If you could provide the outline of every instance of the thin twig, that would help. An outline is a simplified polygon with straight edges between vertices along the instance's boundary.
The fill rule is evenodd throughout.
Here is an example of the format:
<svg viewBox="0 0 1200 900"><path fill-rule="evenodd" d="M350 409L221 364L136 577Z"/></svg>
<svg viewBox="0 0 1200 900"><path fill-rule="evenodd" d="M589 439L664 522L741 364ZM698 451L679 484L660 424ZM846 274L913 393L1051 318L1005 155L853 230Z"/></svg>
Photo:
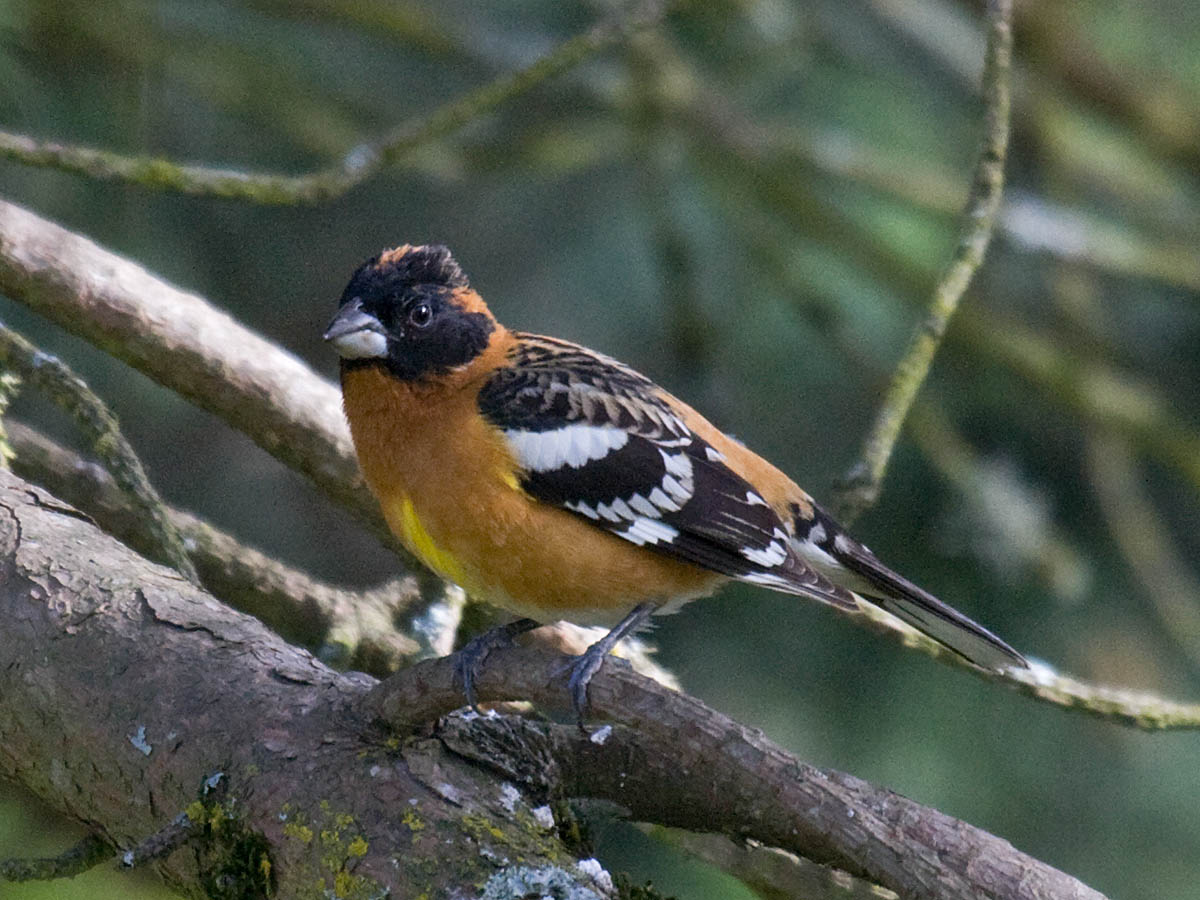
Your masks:
<svg viewBox="0 0 1200 900"><path fill-rule="evenodd" d="M656 825L638 825L643 832L719 868L742 882L764 900L898 900L895 892L831 867L820 865L801 856L764 845L756 841L732 839L724 836Z"/></svg>
<svg viewBox="0 0 1200 900"><path fill-rule="evenodd" d="M1115 543L1144 590L1162 626L1194 665L1200 665L1200 583L1178 551L1169 530L1144 489L1144 480L1129 442L1109 433L1094 432L1087 441L1087 468L1102 514Z"/></svg>
<svg viewBox="0 0 1200 900"><path fill-rule="evenodd" d="M122 854L119 866L129 869L136 868L168 855L188 841L193 835L194 825L187 813L183 812L178 814L172 821L158 831L139 842L136 846Z"/></svg>
<svg viewBox="0 0 1200 900"><path fill-rule="evenodd" d="M102 400L60 360L39 350L19 334L0 323L0 364L41 390L59 406L70 414L84 431L92 447L117 484L144 518L148 533L153 539L152 557L169 565L194 583L200 582L181 537L149 479L135 451L121 433L116 417Z"/></svg>
<svg viewBox="0 0 1200 900"><path fill-rule="evenodd" d="M24 859L7 859L0 862L0 880L19 882L71 878L90 870L114 855L114 847L100 834L93 833L85 837L72 847L56 857Z"/></svg>
<svg viewBox="0 0 1200 900"><path fill-rule="evenodd" d="M163 158L132 157L105 150L38 140L29 136L0 131L0 157L28 165L56 169L100 180L122 181L147 188L200 196L213 196L262 204L315 204L338 197L418 147L441 138L542 83L573 68L619 41L629 33L657 24L665 16L669 4L660 0L640 0L563 44L526 68L501 76L438 109L422 119L400 126L382 138L359 145L332 166L301 176L246 172L232 169L183 164Z"/></svg>
<svg viewBox="0 0 1200 900"><path fill-rule="evenodd" d="M984 72L985 135L953 260L940 278L924 320L920 324L896 370L859 458L842 479L834 504L842 521L851 522L878 499L886 468L902 426L960 300L974 274L982 262L991 237L1002 194L1010 115L1009 74L1011 55L1011 0L989 0L987 7L988 38Z"/></svg>

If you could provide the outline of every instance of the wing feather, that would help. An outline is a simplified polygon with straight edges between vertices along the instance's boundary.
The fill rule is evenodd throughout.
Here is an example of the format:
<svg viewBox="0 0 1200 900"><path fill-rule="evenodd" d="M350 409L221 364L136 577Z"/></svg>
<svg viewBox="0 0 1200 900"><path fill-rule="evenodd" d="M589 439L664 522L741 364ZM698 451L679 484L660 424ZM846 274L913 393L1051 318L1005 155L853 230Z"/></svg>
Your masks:
<svg viewBox="0 0 1200 900"><path fill-rule="evenodd" d="M479 406L484 417L504 434L521 469L521 486L535 498L568 510L630 542L725 575L847 607L857 606L853 596L814 570L792 550L788 527L747 481L726 465L724 456L688 428L667 397L645 377L614 360L568 342L522 334L508 365L497 370L479 393Z"/></svg>

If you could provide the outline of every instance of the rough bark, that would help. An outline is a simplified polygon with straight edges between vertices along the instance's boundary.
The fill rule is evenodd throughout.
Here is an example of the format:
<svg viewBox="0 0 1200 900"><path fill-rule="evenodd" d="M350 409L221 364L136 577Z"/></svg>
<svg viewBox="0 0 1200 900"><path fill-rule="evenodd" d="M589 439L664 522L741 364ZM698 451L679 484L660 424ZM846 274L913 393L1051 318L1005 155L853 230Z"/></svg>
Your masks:
<svg viewBox="0 0 1200 900"><path fill-rule="evenodd" d="M758 732L741 725L691 697L667 689L610 660L591 684L589 694L594 713L621 724L587 735L572 726L552 726L514 718L444 718L435 733L459 753L534 789L546 782L560 785L568 796L607 799L628 809L633 819L757 840L880 884L904 897L958 900L1102 900L1102 895L1071 877L1015 849L1003 839L848 774L806 765ZM401 729L430 720L459 704L451 660L420 662L382 682L369 698L381 717ZM547 708L566 703L560 659L535 649L515 648L492 653L475 687L481 699L491 701L522 697Z"/></svg>
<svg viewBox="0 0 1200 900"><path fill-rule="evenodd" d="M306 652L293 648L250 617L231 611L171 571L137 556L50 495L8 473L0 473L0 747L0 776L16 779L120 848L131 848L187 810L201 836L156 864L169 884L190 896L265 896L268 881L276 898L320 897L328 887L344 898L397 897L472 895L492 878L512 878L516 860L531 870L557 866L582 889L589 881L553 832L540 825L519 793L429 738L398 741L372 726L359 709L372 679L336 674ZM221 789L206 801L201 786L219 771Z"/></svg>

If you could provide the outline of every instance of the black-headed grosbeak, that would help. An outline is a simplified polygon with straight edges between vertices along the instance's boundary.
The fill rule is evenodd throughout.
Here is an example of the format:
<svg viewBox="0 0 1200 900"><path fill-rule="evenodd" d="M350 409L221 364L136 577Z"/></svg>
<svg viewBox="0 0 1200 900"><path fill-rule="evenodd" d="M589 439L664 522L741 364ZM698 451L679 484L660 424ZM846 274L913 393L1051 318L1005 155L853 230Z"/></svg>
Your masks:
<svg viewBox="0 0 1200 900"><path fill-rule="evenodd" d="M990 632L891 570L845 531L787 476L641 374L606 356L567 341L508 330L496 320L445 247L403 245L368 261L353 274L325 336L340 355L344 405L363 472L392 530L419 560L475 597L525 617L468 645L459 667L469 702L473 672L491 647L541 623L563 620L613 628L575 663L569 685L577 713L586 707L586 684L617 641L656 613L667 613L733 579L855 610L866 602L882 608L984 669L1026 667L1023 657Z"/></svg>

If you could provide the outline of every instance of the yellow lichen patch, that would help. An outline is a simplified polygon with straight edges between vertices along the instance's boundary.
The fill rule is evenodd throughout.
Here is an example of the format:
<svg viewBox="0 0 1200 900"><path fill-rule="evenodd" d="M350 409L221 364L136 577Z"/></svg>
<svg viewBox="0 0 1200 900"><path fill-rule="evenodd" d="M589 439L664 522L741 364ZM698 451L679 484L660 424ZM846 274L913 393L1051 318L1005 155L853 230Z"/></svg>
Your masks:
<svg viewBox="0 0 1200 900"><path fill-rule="evenodd" d="M290 822L284 824L283 829L285 836L299 840L303 843L308 844L312 842L314 836L314 832L309 826L299 823Z"/></svg>
<svg viewBox="0 0 1200 900"><path fill-rule="evenodd" d="M347 846L347 852L350 856L359 857L365 856L369 848L367 841L360 836L356 836Z"/></svg>
<svg viewBox="0 0 1200 900"><path fill-rule="evenodd" d="M402 823L406 825L414 833L422 830L426 827L424 822L420 818L413 809L406 809L401 819Z"/></svg>

